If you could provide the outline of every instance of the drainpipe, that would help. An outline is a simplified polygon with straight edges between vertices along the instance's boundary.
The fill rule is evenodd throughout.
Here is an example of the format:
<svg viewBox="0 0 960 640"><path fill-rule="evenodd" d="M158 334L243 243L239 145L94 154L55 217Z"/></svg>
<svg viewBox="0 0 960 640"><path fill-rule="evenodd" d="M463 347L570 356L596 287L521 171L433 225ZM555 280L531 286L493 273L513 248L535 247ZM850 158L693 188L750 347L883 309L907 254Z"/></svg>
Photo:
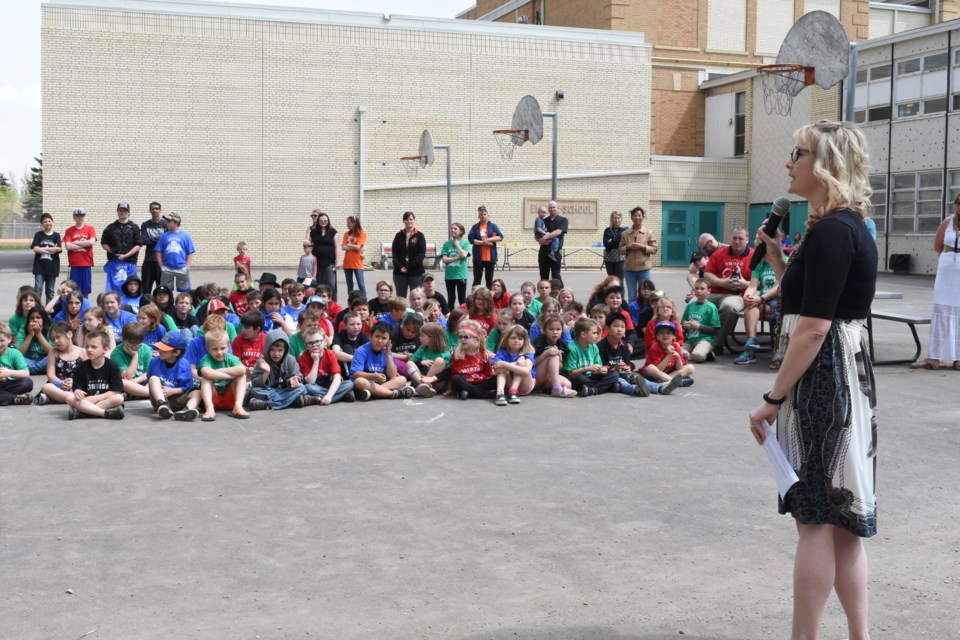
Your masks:
<svg viewBox="0 0 960 640"><path fill-rule="evenodd" d="M358 108L358 113L357 120L359 128L359 158L358 162L359 174L359 186L358 215L361 225L363 224L365 201L365 166L364 162L365 154L365 122L366 106L361 104Z"/></svg>

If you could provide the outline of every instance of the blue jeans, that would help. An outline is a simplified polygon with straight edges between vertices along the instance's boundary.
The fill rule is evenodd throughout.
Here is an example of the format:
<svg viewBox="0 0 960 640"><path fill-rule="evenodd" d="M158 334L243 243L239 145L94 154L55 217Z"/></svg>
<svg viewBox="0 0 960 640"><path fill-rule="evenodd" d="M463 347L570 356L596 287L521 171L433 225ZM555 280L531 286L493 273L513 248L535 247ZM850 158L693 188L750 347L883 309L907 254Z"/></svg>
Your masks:
<svg viewBox="0 0 960 640"><path fill-rule="evenodd" d="M24 359L28 367L29 373L32 375L45 374L46 372L49 357L45 356L43 358L36 360L24 357Z"/></svg>
<svg viewBox="0 0 960 640"><path fill-rule="evenodd" d="M35 285L34 289L42 296L45 294L47 304L54 298L56 283L56 276L47 276L39 274L35 274Z"/></svg>
<svg viewBox="0 0 960 640"><path fill-rule="evenodd" d="M356 276L357 288L361 290L366 298L366 293L364 279L364 269L343 269L348 290L348 294L354 290L354 275Z"/></svg>
<svg viewBox="0 0 960 640"><path fill-rule="evenodd" d="M252 387L250 391L250 398L268 401L272 409L277 410L283 409L288 407L299 397L306 394L307 390L305 385L302 384L295 388L288 387L280 389L257 387Z"/></svg>
<svg viewBox="0 0 960 640"><path fill-rule="evenodd" d="M623 377L618 379L619 388L619 392L628 395L636 395L636 387ZM662 383L658 383L645 379L644 381L649 394L657 394Z"/></svg>
<svg viewBox="0 0 960 640"><path fill-rule="evenodd" d="M341 383L331 401L332 403L336 403L354 388L354 383L349 380L342 380ZM308 395L322 398L326 396L328 392L328 388L315 384L305 384Z"/></svg>
<svg viewBox="0 0 960 640"><path fill-rule="evenodd" d="M625 270L624 295L624 302L633 301L637 299L639 286L644 280L650 279L651 273L650 268L645 270L635 271Z"/></svg>

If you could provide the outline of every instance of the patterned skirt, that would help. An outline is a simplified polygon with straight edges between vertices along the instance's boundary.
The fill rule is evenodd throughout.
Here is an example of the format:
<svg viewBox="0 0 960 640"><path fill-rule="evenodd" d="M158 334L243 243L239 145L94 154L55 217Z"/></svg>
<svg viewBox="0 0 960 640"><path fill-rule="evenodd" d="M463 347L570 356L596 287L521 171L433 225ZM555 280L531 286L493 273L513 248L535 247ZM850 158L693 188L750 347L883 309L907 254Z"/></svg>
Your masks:
<svg viewBox="0 0 960 640"><path fill-rule="evenodd" d="M821 348L815 359L789 394L778 415L777 438L800 480L779 501L779 513L791 513L798 522L805 524L831 524L861 537L872 537L876 532L876 395L872 364L867 353L862 320L834 320ZM781 350L785 353L799 316L783 316L781 328Z"/></svg>

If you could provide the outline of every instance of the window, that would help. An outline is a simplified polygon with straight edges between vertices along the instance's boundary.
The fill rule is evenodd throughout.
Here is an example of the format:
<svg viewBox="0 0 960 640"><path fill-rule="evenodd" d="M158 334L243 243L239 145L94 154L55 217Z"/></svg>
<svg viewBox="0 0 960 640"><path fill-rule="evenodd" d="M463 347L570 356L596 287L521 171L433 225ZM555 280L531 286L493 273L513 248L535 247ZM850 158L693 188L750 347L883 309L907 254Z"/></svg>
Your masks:
<svg viewBox="0 0 960 640"><path fill-rule="evenodd" d="M888 181L886 175L870 175L870 185L873 191L871 198L871 202L873 206L871 215L875 222L878 234L886 232L887 198L887 185Z"/></svg>
<svg viewBox="0 0 960 640"><path fill-rule="evenodd" d="M854 112L854 123L861 124L866 122L866 117L867 113L866 110L858 110Z"/></svg>
<svg viewBox="0 0 960 640"><path fill-rule="evenodd" d="M921 115L927 115L946 112L946 96L927 98L897 104L897 118L905 118ZM956 105L956 96L954 96Z"/></svg>
<svg viewBox="0 0 960 640"><path fill-rule="evenodd" d="M734 156L741 157L745 154L745 134L746 130L745 126L746 116L746 92L737 92L735 95L735 112L734 119L735 123L734 140Z"/></svg>
<svg viewBox="0 0 960 640"><path fill-rule="evenodd" d="M919 73L921 70L921 58L915 58L913 59L899 61L897 64L897 76L899 77L915 73Z"/></svg>
<svg viewBox="0 0 960 640"><path fill-rule="evenodd" d="M857 70L856 75L856 84L866 84L868 77L868 71L865 67Z"/></svg>
<svg viewBox="0 0 960 640"><path fill-rule="evenodd" d="M953 201L960 195L960 170L949 170L949 183L947 191L946 206L946 211L950 212L954 211Z"/></svg>
<svg viewBox="0 0 960 640"><path fill-rule="evenodd" d="M856 84L864 84L875 81L886 80L891 77L891 66L888 62L880 65L867 68L861 68L857 70L856 79Z"/></svg>
<svg viewBox="0 0 960 640"><path fill-rule="evenodd" d="M923 101L923 113L926 114L941 113L946 111L946 96L939 96L941 97L929 98L925 98Z"/></svg>
<svg viewBox="0 0 960 640"><path fill-rule="evenodd" d="M867 121L872 122L883 120L890 120L891 110L889 105L884 106L872 107L867 110Z"/></svg>
<svg viewBox="0 0 960 640"><path fill-rule="evenodd" d="M902 234L917 233L928 233L936 230L942 217L943 205L943 174L939 171L913 173L893 175L892 206L890 218L890 232Z"/></svg>
<svg viewBox="0 0 960 640"><path fill-rule="evenodd" d="M908 102L897 104L897 118L904 118L919 115L920 111L920 103L917 101Z"/></svg>
<svg viewBox="0 0 960 640"><path fill-rule="evenodd" d="M939 53L928 55L923 58L923 71L926 73L946 69L949 61L949 54L946 52Z"/></svg>

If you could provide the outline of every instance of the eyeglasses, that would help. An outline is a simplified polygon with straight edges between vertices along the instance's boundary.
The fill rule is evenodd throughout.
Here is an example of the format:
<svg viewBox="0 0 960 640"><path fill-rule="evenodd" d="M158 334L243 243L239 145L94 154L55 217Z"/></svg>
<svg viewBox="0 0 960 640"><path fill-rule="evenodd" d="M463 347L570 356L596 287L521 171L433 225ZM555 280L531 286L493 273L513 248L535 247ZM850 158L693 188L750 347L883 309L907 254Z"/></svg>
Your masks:
<svg viewBox="0 0 960 640"><path fill-rule="evenodd" d="M478 337L477 336L470 334L459 334L459 336L458 336L460 340L470 340L475 339Z"/></svg>
<svg viewBox="0 0 960 640"><path fill-rule="evenodd" d="M796 145L790 154L791 162L796 163L802 155L808 153L812 152L808 149L804 149Z"/></svg>
<svg viewBox="0 0 960 640"><path fill-rule="evenodd" d="M380 288L382 289L377 289L377 292L380 293L389 293L393 291L387 288Z"/></svg>
<svg viewBox="0 0 960 640"><path fill-rule="evenodd" d="M317 346L322 344L322 340L313 340L315 341L306 342L306 346L308 347L312 347Z"/></svg>
<svg viewBox="0 0 960 640"><path fill-rule="evenodd" d="M309 216L313 219L316 219L320 216L314 215Z"/></svg>

